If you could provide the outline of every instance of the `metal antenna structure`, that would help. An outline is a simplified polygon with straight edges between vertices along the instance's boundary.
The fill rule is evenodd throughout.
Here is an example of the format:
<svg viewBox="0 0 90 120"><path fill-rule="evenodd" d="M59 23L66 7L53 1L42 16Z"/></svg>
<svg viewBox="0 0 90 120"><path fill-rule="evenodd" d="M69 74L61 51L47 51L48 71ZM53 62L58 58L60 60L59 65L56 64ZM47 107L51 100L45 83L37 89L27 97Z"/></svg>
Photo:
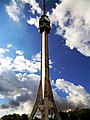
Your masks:
<svg viewBox="0 0 90 120"><path fill-rule="evenodd" d="M46 4L45 0L43 0L43 13L45 16L46 12Z"/></svg>
<svg viewBox="0 0 90 120"><path fill-rule="evenodd" d="M41 70L40 81L37 95L36 100L31 113L29 120L33 120L34 119L37 112L38 111L40 112L41 116L41 120L49 120L51 118L57 120L61 120L60 116L57 109L54 99L52 89L50 82L49 75L49 61L48 46L48 35L50 32L51 28L50 24L50 20L48 16L46 14L46 4L45 0L43 0L43 14L39 20L39 28L41 36Z"/></svg>

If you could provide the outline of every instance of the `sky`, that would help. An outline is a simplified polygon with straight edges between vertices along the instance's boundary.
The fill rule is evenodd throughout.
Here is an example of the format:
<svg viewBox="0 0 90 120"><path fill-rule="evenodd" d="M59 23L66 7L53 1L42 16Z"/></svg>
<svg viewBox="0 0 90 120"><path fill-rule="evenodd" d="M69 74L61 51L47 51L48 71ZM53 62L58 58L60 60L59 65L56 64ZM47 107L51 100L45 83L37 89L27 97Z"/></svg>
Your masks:
<svg viewBox="0 0 90 120"><path fill-rule="evenodd" d="M40 63L41 61L40 56L41 36L38 29L39 27L39 19L42 14L42 0L0 0L0 117L7 114L11 114L15 113L20 114L30 114L35 100L38 88L40 77ZM51 83L54 97L55 101L58 106L58 109L63 111L70 110L77 108L90 108L90 0L46 0L47 8L47 14L51 21L51 31L48 37L49 39L49 57L50 79Z"/></svg>

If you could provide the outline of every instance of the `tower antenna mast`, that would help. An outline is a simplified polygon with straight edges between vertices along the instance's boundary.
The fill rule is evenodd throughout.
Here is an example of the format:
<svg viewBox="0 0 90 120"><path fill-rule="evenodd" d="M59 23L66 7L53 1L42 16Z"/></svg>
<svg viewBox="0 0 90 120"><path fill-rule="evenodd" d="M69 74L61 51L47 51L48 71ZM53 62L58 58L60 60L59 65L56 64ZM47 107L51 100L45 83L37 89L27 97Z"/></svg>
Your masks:
<svg viewBox="0 0 90 120"><path fill-rule="evenodd" d="M47 1L43 0L43 14L46 15L46 2Z"/></svg>

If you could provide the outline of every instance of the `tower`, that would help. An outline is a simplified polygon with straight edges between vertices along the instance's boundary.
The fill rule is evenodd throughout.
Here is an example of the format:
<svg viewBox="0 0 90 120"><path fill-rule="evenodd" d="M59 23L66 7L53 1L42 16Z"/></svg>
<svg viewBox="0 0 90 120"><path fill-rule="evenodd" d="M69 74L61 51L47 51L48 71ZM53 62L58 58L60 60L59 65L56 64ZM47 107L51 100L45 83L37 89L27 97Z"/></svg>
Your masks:
<svg viewBox="0 0 90 120"><path fill-rule="evenodd" d="M53 95L51 86L49 78L49 62L48 47L48 34L49 34L51 29L50 24L50 20L46 14L46 7L45 0L43 0L43 14L40 19L39 22L39 26L41 37L41 74L39 86L36 100L32 111L29 120L33 120L34 117L38 109L41 113L41 120L49 120L49 117L54 117L55 115L56 120L61 120L61 119L56 106L55 103Z"/></svg>

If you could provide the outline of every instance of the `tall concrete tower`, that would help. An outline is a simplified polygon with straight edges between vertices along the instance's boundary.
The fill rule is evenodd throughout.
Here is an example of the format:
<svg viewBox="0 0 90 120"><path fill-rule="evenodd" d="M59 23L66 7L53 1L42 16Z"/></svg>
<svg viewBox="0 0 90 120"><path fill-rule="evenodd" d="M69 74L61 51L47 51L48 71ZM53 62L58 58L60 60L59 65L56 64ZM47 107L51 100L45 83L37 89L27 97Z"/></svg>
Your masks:
<svg viewBox="0 0 90 120"><path fill-rule="evenodd" d="M31 113L30 119L28 120L33 120L34 117L37 111L40 111L41 115L41 120L49 120L49 117L54 117L55 115L56 120L61 120L61 119L56 106L55 103L53 95L51 86L49 78L49 62L48 47L48 34L49 34L51 29L50 24L50 20L46 14L46 7L45 0L43 0L43 14L40 19L39 22L39 26L41 37L41 75L38 91L37 96L33 109Z"/></svg>

